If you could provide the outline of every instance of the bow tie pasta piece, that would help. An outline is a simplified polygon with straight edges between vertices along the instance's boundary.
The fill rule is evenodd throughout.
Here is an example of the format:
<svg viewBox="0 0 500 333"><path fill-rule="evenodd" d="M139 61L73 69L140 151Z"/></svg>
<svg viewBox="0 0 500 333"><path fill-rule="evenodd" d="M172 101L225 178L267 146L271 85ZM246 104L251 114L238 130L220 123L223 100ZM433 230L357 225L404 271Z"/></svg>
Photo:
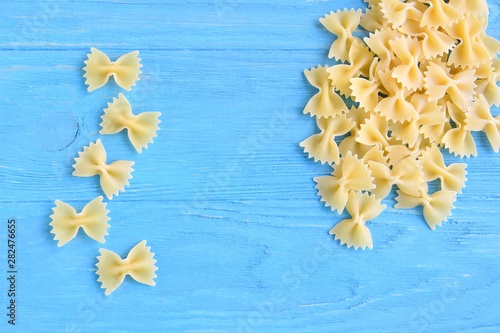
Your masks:
<svg viewBox="0 0 500 333"><path fill-rule="evenodd" d="M313 135L301 142L299 145L304 148L304 152L309 154L309 158L314 158L315 162L319 160L322 164L326 163L330 164L339 163L339 150L336 142L335 141L335 137L343 135L350 131L355 124L347 118L344 113L344 115L326 118L317 118L317 124L321 131L321 133Z"/></svg>
<svg viewBox="0 0 500 333"><path fill-rule="evenodd" d="M332 43L328 57L330 58L334 58L343 62L347 61L350 48L354 40L360 40L352 35L353 31L358 27L361 17L361 10L356 11L352 10L346 10L334 12L333 11L329 14L325 15L325 17L320 19L321 24L333 34L337 36L337 39Z"/></svg>
<svg viewBox="0 0 500 333"><path fill-rule="evenodd" d="M161 112L144 112L134 116L130 103L121 92L118 98L113 98L113 102L108 104L108 108L104 109L105 114L101 116L102 120L100 134L114 134L126 129L128 134L129 139L136 150L141 153L143 148L147 148L148 144L153 142L153 138L157 136L156 131L159 130L158 124L161 122L159 119Z"/></svg>
<svg viewBox="0 0 500 333"><path fill-rule="evenodd" d="M354 40L349 51L348 64L340 64L327 68L327 72L329 73L329 77L335 89L345 96L349 96L353 93L350 88L350 79L361 76L368 77L370 66L374 59L374 55L365 44L357 40Z"/></svg>
<svg viewBox="0 0 500 333"><path fill-rule="evenodd" d="M388 120L396 122L410 121L412 118L417 116L417 112L415 108L407 99L411 92L400 85L394 77L390 70L387 70L383 72L379 72L379 76L383 86L385 87L388 92L388 96L380 100L380 102L375 106L374 111L377 112Z"/></svg>
<svg viewBox="0 0 500 333"><path fill-rule="evenodd" d="M357 135L356 141L367 146L371 147L377 145L384 150L386 146L390 146L390 139L388 136L388 123L379 115L373 112L370 117L361 125Z"/></svg>
<svg viewBox="0 0 500 333"><path fill-rule="evenodd" d="M424 57L427 59L432 59L442 55L448 52L454 48L456 44L456 39L441 31L419 26L419 22L410 20L404 23L403 25L398 28L398 32L402 33L407 36L416 37L421 41L421 45Z"/></svg>
<svg viewBox="0 0 500 333"><path fill-rule="evenodd" d="M362 160L348 152L346 156L341 159L339 164L335 166L331 176L315 177L313 180L317 183L316 188L320 197L322 202L333 210L337 209L338 213L342 213L348 200L348 195L351 190L355 191L370 190L374 189L373 179L367 165Z"/></svg>
<svg viewBox="0 0 500 333"><path fill-rule="evenodd" d="M79 229L82 228L88 236L102 243L105 243L104 236L108 235L107 230L110 226L107 222L111 219L106 215L110 212L106 208L106 203L102 203L103 197L99 196L87 204L79 214L75 209L68 204L58 200L55 201L56 207L52 208L53 214L49 216L52 220L49 225L52 226L51 233L55 235L54 240L58 240L58 246L61 247L75 237Z"/></svg>
<svg viewBox="0 0 500 333"><path fill-rule="evenodd" d="M374 32L389 26L389 23L384 19L381 6L379 2L371 6L362 14L359 25L369 32Z"/></svg>
<svg viewBox="0 0 500 333"><path fill-rule="evenodd" d="M308 113L312 116L316 116L320 118L327 117L332 117L336 115L339 115L347 111L348 109L344 101L334 90L332 86L332 82L328 77L328 71L327 73L328 66L319 66L316 68L311 68L311 70L305 70L304 74L311 85L318 89L320 91L311 98L304 109L304 114Z"/></svg>
<svg viewBox="0 0 500 333"><path fill-rule="evenodd" d="M472 16L479 16L488 15L489 11L488 6L486 0L473 0L475 1L467 0L449 0L449 5L455 8L462 13L466 13Z"/></svg>
<svg viewBox="0 0 500 333"><path fill-rule="evenodd" d="M400 26L407 20L421 21L422 15L422 5L417 8L413 2L403 2L399 0L381 0L380 3L382 8L381 10L385 19L391 24L394 29Z"/></svg>
<svg viewBox="0 0 500 333"><path fill-rule="evenodd" d="M419 67L419 63L423 58L421 44L417 38L413 37L401 37L390 41L389 43L394 53L400 61L401 63L392 70L391 76L399 82L403 87L412 91L416 91L417 89L421 89L423 82L423 75Z"/></svg>
<svg viewBox="0 0 500 333"><path fill-rule="evenodd" d="M459 70L455 73L451 73L450 69L443 63L439 61L431 61L428 65L424 74L424 84L425 92L428 97L428 101L442 100L447 95L450 97L454 104L464 109L472 102L476 87L475 83L475 70Z"/></svg>
<svg viewBox="0 0 500 333"><path fill-rule="evenodd" d="M131 172L132 174L134 162L121 160L106 164L106 152L102 143L99 139L94 143L90 143L89 147L84 147L83 152L79 152L79 157L75 158L74 171L72 175L82 177L90 177L96 175L100 175L100 183L102 188L108 199L112 199L113 195L118 195L118 191L124 191L124 186L129 185L129 181L132 177Z"/></svg>
<svg viewBox="0 0 500 333"><path fill-rule="evenodd" d="M482 41L480 37L481 32L486 28L486 21L485 17L467 16L463 19L459 20L457 24L453 24L445 29L450 36L460 41L454 49L450 53L447 63L446 64L466 68L477 67L482 63L492 61L492 56L486 46Z"/></svg>
<svg viewBox="0 0 500 333"><path fill-rule="evenodd" d="M453 6L447 3L442 0L426 0L421 2L428 4L429 6L423 13L420 24L421 27L426 26L430 28L435 28L446 27L457 22L457 21L463 17L463 14Z"/></svg>
<svg viewBox="0 0 500 333"><path fill-rule="evenodd" d="M380 101L381 99L381 94L386 91L382 86L377 74L376 75L376 70L379 64L379 60L375 58L370 67L370 73L369 78L365 78L361 77L355 78L350 79L350 88L352 92L351 98L353 98L355 102L358 102L360 107L366 110L373 110Z"/></svg>
<svg viewBox="0 0 500 333"><path fill-rule="evenodd" d="M139 80L140 69L142 65L138 56L139 51L133 51L124 55L123 55L114 62L112 62L106 54L95 48L91 48L91 52L88 56L88 60L83 62L87 65L83 68L86 73L84 75L89 92L97 89L105 85L108 81L110 76L113 76L117 84L124 89L130 91L132 86L136 86L135 82Z"/></svg>
<svg viewBox="0 0 500 333"><path fill-rule="evenodd" d="M99 276L98 281L102 283L101 288L105 289L105 296L109 295L121 285L126 275L130 275L135 280L140 283L152 286L156 286L154 280L157 276L154 272L158 269L155 265L154 253L150 251L151 247L146 247L146 241L144 240L134 246L125 259L121 259L116 253L105 249L100 249L101 255L97 257L98 261L96 265L99 269L95 272Z"/></svg>
<svg viewBox="0 0 500 333"><path fill-rule="evenodd" d="M498 153L500 146L500 116L492 117L489 104L484 96L480 95L468 109L465 121L465 129L471 131L482 131L486 134L491 146L496 153Z"/></svg>
<svg viewBox="0 0 500 333"><path fill-rule="evenodd" d="M440 179L441 185L441 189L455 191L453 192L462 193L462 188L465 187L466 177L467 172L466 171L467 164L463 163L454 163L446 167L443 156L436 144L434 144L421 153L420 161L422 165L426 182L432 181L436 179Z"/></svg>
<svg viewBox="0 0 500 333"><path fill-rule="evenodd" d="M371 192L379 199L384 199L392 191L392 186L396 184L403 191L411 195L418 196L424 182L422 168L418 161L412 156L408 156L398 163L391 169L388 165L373 161L368 161L369 166L375 187Z"/></svg>
<svg viewBox="0 0 500 333"><path fill-rule="evenodd" d="M446 110L456 127L448 130L441 139L441 143L452 153L456 156L464 157L477 156L477 151L474 139L470 130L467 130L466 123L466 112L448 100L446 103Z"/></svg>
<svg viewBox="0 0 500 333"><path fill-rule="evenodd" d="M346 244L348 248L352 246L357 250L360 246L363 250L367 247L372 249L373 245L371 233L365 223L369 220L376 218L387 206L381 203L381 200L377 200L374 195L369 195L367 192L363 193L355 191L351 191L348 196L346 208L353 218L350 219L346 219L340 222L328 232L335 236L335 240L340 240L341 245Z"/></svg>
<svg viewBox="0 0 500 333"><path fill-rule="evenodd" d="M430 195L427 192L427 188L420 191L418 196L412 196L400 190L397 191L398 196L396 198L397 204L393 207L398 208L414 208L422 204L424 217L429 227L433 230L435 230L436 226L441 226L441 223L447 221L447 217L451 215L451 210L455 208L453 204L456 200L456 192L448 190L440 190Z"/></svg>
<svg viewBox="0 0 500 333"><path fill-rule="evenodd" d="M491 105L500 106L500 88L497 84L500 80L500 59L496 58L489 63L482 64L476 71L477 78L475 82L477 86L475 90L477 96L483 96L487 101Z"/></svg>

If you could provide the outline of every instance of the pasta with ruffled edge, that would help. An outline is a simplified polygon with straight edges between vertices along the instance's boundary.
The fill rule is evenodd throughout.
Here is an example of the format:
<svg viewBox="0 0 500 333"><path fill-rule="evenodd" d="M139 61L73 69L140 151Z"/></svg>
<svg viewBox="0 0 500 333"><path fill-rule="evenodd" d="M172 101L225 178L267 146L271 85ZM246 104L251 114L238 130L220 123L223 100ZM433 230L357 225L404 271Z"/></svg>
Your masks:
<svg viewBox="0 0 500 333"><path fill-rule="evenodd" d="M125 259L121 259L119 255L114 252L101 248L99 251L101 255L97 257L98 261L96 265L99 269L95 272L99 276L98 281L102 284L101 288L105 289L105 295L108 296L120 286L127 275L131 276L137 282L155 287L154 278L158 277L154 272L159 268L155 266L156 261L154 258L154 253L150 251L151 247L146 247L146 241L144 240L133 247Z"/></svg>
<svg viewBox="0 0 500 333"><path fill-rule="evenodd" d="M354 191L371 190L375 188L368 165L356 156L348 152L334 168L331 176L327 176L317 177L313 179L317 184L318 194L327 207L331 207L332 210L336 210L342 214L348 200L348 195L350 191Z"/></svg>
<svg viewBox="0 0 500 333"><path fill-rule="evenodd" d="M341 114L347 111L348 109L344 101L334 90L332 86L332 81L328 78L329 74L327 71L328 66L319 66L316 68L311 68L311 70L305 70L304 74L311 85L317 88L320 91L312 97L304 108L304 114L310 114L311 116L315 116L319 118L330 117Z"/></svg>
<svg viewBox="0 0 500 333"><path fill-rule="evenodd" d="M83 152L79 152L79 157L75 158L74 171L72 175L82 177L89 177L99 175L101 186L108 199L112 199L113 195L118 195L119 191L124 191L124 186L129 185L129 181L132 177L131 173L133 172L132 166L135 165L133 161L118 160L106 165L106 152L100 138L94 143L90 143L89 147L84 147Z"/></svg>
<svg viewBox="0 0 500 333"><path fill-rule="evenodd" d="M137 81L139 80L140 69L142 65L138 56L139 51L133 51L121 56L113 63L106 54L96 48L91 48L91 52L88 56L88 60L83 62L87 65L83 68L85 72L84 76L86 79L85 84L87 84L89 93L105 85L111 76L113 76L117 84L124 89L130 91L132 86L135 86Z"/></svg>
<svg viewBox="0 0 500 333"><path fill-rule="evenodd" d="M351 130L355 124L344 115L336 115L338 116L327 118L317 118L317 124L321 131L319 134L315 134L304 140L299 145L304 148L304 152L309 153L309 158L314 158L315 162L319 160L322 164L326 163L330 164L339 163L340 158L338 145L335 141L335 137L342 136Z"/></svg>
<svg viewBox="0 0 500 333"><path fill-rule="evenodd" d="M348 63L327 67L332 86L346 98L358 102L344 114L356 123L338 145L339 163L333 169L339 170L344 158L355 155L370 167L372 182L366 186L379 185L367 192L383 196L398 178L393 174L411 160L413 168L407 168L408 173L398 171L398 175L409 179L400 181L396 208L408 208L422 205L425 218L432 230L443 222L451 212L457 194L461 192L466 180L465 164L457 163L446 166L438 147L445 147L452 153L464 157L477 156L472 130L485 132L495 152L500 149L500 116L492 117L490 106L500 104L500 87L496 86L500 78L500 62L497 57L500 47L500 41L486 34L488 8L485 1L451 0L447 2L435 0L420 0L404 2L397 0L365 0L370 8L360 16L359 24L371 33L363 40L369 48L365 49L359 38L353 37L349 47L343 47L333 51L345 55ZM333 206L347 206L343 199L356 190L342 190L337 193L325 184L345 181L339 172L340 180L330 176L315 178L318 193L328 207L333 198L342 199ZM427 182L440 179L441 189L431 195L427 191ZM420 181L409 176L417 174L420 169ZM316 150L309 141L307 152ZM318 145L325 145L325 140L316 139ZM335 115L329 115L333 119L341 120ZM349 26L349 31L354 31L356 27ZM333 25L341 22L328 22Z"/></svg>
<svg viewBox="0 0 500 333"><path fill-rule="evenodd" d="M53 240L58 240L58 246L61 247L75 237L81 227L88 236L99 242L104 243L104 236L108 235L107 230L110 226L107 222L111 219L108 216L109 210L106 209L106 203L102 203L103 197L99 196L86 205L79 214L73 207L66 203L59 200L55 201L56 206L52 209L54 214L50 215L51 221L49 224L52 228L51 233L55 235Z"/></svg>
<svg viewBox="0 0 500 333"><path fill-rule="evenodd" d="M381 204L381 199L376 199L374 195L370 195L365 192L351 191L348 196L346 208L352 217L350 219L346 219L340 222L329 231L330 234L335 236L335 240L340 240L340 245L345 244L349 247L354 246L355 249L362 248L373 248L373 243L371 233L367 226L365 224L366 222L375 218L386 208L386 204Z"/></svg>
<svg viewBox="0 0 500 333"><path fill-rule="evenodd" d="M100 134L114 134L126 129L130 141L136 150L141 153L143 148L147 148L149 143L153 143L153 138L157 136L156 131L160 129L157 125L162 121L158 120L162 113L158 112L144 112L137 115L133 115L131 105L122 93L120 93L118 98L113 98L113 102L108 103L108 107L104 110L104 115L100 117L102 118Z"/></svg>

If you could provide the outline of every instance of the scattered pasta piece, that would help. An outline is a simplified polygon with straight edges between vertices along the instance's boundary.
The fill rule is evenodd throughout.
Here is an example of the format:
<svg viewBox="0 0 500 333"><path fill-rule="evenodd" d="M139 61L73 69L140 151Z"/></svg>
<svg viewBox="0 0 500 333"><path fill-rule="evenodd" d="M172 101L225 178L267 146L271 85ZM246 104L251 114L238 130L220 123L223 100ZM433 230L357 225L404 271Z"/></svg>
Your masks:
<svg viewBox="0 0 500 333"><path fill-rule="evenodd" d="M311 85L317 88L319 92L311 98L304 109L304 114L308 113L312 116L315 116L319 118L335 116L347 111L347 107L343 99L336 93L332 87L332 82L328 77L329 73L327 72L328 66L318 66L317 68L313 68L309 71L305 70L304 74Z"/></svg>
<svg viewBox="0 0 500 333"><path fill-rule="evenodd" d="M100 134L114 134L126 129L130 140L135 149L141 154L143 148L147 148L148 144L153 142L153 138L157 136L155 131L159 130L158 124L160 123L159 117L162 113L158 112L144 112L134 116L130 103L121 92L118 98L113 98L113 102L108 104L108 108L104 109L105 114L101 116L102 120Z"/></svg>
<svg viewBox="0 0 500 333"><path fill-rule="evenodd" d="M82 228L88 236L102 243L105 242L104 238L108 233L109 224L107 222L111 219L106 215L110 212L106 208L106 203L102 203L103 197L99 196L87 204L79 214L75 209L68 204L58 200L55 201L56 207L52 208L53 214L49 216L52 220L50 224L52 227L51 233L55 235L54 239L59 241L57 246L61 247L75 237L79 229Z"/></svg>
<svg viewBox="0 0 500 333"><path fill-rule="evenodd" d="M445 165L444 158L437 145L434 144L422 153L420 159L424 173L426 183L436 179L440 179L442 189L453 191L457 193L462 193L462 188L465 187L466 177L467 172L466 171L467 164L463 163L455 163L448 166ZM405 191L408 193L414 195L416 194Z"/></svg>
<svg viewBox="0 0 500 333"><path fill-rule="evenodd" d="M342 61L347 61L350 48L354 40L359 40L358 38L353 36L352 34L359 24L361 17L361 10L353 11L355 10L346 10L342 11L332 12L329 14L325 15L325 17L320 19L320 21L329 31L337 36L337 38L331 46L328 57L331 58Z"/></svg>
<svg viewBox="0 0 500 333"><path fill-rule="evenodd" d="M360 247L364 249L367 247L371 249L373 245L371 233L367 226L365 225L366 221L376 218L386 207L386 205L381 204L381 200L377 200L374 195L370 195L367 193L353 191L349 193L346 209L351 214L352 218L343 220L330 230L329 233L339 240L341 244L345 244L349 247L354 246L355 250Z"/></svg>
<svg viewBox="0 0 500 333"><path fill-rule="evenodd" d="M461 158L477 156L476 143L472 132L484 132L494 152L500 151L500 117L493 114L490 107L500 105L500 58L500 40L486 33L489 12L486 0L364 0L368 7L365 12L345 9L330 13L320 20L324 27L338 37L331 46L328 56L338 63L318 67L305 72L307 80L320 91L309 101L304 111L314 117L321 132L311 136L299 144L314 162L329 163L334 170L331 175L313 178L318 194L327 207L340 213L347 207L353 218L341 222L330 231L343 244L363 249L372 247L371 233L364 225L363 207L369 202L383 210L380 201L389 196L395 184L398 188L395 208L413 208L422 204L424 217L431 230L448 219L457 196L466 185L466 163L445 164L441 148ZM433 193L428 192L429 182L439 179L439 188Z"/></svg>
<svg viewBox="0 0 500 333"><path fill-rule="evenodd" d="M327 207L330 206L332 210L337 209L339 213L342 213L348 201L348 196L350 191L355 191L370 190L375 188L372 182L371 172L366 164L360 159L348 152L346 156L342 158L340 162L335 168L331 176L316 177L314 180L317 184L318 194L325 203Z"/></svg>
<svg viewBox="0 0 500 333"><path fill-rule="evenodd" d="M113 63L106 54L95 48L91 48L91 52L88 56L88 60L83 62L87 65L83 68L86 73L84 75L89 92L97 89L105 85L108 81L110 76L113 76L117 84L124 89L130 91L132 86L136 86L135 82L139 80L140 69L142 66L138 57L139 51L133 51L121 56Z"/></svg>
<svg viewBox="0 0 500 333"><path fill-rule="evenodd" d="M154 253L150 251L151 247L146 247L146 241L144 240L133 247L125 259L121 259L120 256L113 252L102 248L99 250L101 255L97 257L98 261L96 265L99 269L95 272L99 276L98 281L102 283L101 288L105 289L105 296L109 295L121 285L126 275L130 275L135 280L140 283L152 286L156 286L154 280L157 276L154 272L158 269L155 265Z"/></svg>
<svg viewBox="0 0 500 333"><path fill-rule="evenodd" d="M313 135L300 143L300 146L304 148L304 152L309 153L309 157L314 158L315 162L319 160L322 163L330 163L328 164L339 163L340 158L338 146L335 141L335 137L343 135L350 131L355 124L344 115L326 118L317 118L317 124L321 131L321 133Z"/></svg>
<svg viewBox="0 0 500 333"><path fill-rule="evenodd" d="M94 143L90 143L89 147L84 147L83 152L79 152L79 157L75 158L74 171L72 175L82 177L90 177L96 175L100 175L100 183L102 188L108 199L112 199L113 195L118 195L118 191L123 191L125 185L129 185L129 181L132 177L132 167L135 163L132 161L121 160L106 164L106 152L102 143L99 139Z"/></svg>
<svg viewBox="0 0 500 333"><path fill-rule="evenodd" d="M443 222L447 221L447 216L451 216L451 211L454 207L453 203L456 201L456 192L448 190L439 190L432 194L427 194L427 188L423 190L420 190L418 196L412 196L400 190L397 191L398 195L396 198L397 203L394 208L413 208L422 205L423 207L423 215L429 227L433 230Z"/></svg>

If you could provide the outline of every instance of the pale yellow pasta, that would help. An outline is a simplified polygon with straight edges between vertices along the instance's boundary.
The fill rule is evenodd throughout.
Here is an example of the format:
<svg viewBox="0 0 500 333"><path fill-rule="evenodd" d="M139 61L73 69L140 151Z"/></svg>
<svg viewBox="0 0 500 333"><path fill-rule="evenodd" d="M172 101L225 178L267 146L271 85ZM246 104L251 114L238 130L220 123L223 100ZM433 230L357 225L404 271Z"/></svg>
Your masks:
<svg viewBox="0 0 500 333"><path fill-rule="evenodd" d="M465 111L461 109L455 104L448 101L446 104L447 111L456 126L455 128L451 128L442 136L441 142L448 150L456 156L464 157L477 156L477 151L474 139L471 134L471 131L466 129L466 116Z"/></svg>
<svg viewBox="0 0 500 333"><path fill-rule="evenodd" d="M105 289L105 296L109 295L120 286L127 275L131 276L137 282L155 287L154 279L158 276L154 273L158 269L155 265L154 253L150 251L151 247L146 247L146 241L144 240L133 247L125 259L121 259L120 256L113 252L105 249L100 249L100 256L97 257L98 261L96 265L99 269L95 272L99 276L98 281L102 284L101 288Z"/></svg>
<svg viewBox="0 0 500 333"><path fill-rule="evenodd" d="M462 188L465 187L466 177L467 172L466 171L467 164L463 163L454 163L446 167L443 156L436 144L434 144L421 152L420 161L423 169L425 182L429 182L440 178L441 189L453 191L458 193L462 193Z"/></svg>
<svg viewBox="0 0 500 333"><path fill-rule="evenodd" d="M465 124L465 129L469 131L483 131L486 135L494 151L498 153L500 146L500 116L492 117L490 109L490 105L484 96L480 95L468 109L466 115Z"/></svg>
<svg viewBox="0 0 500 333"><path fill-rule="evenodd" d="M331 207L332 211L336 209L340 214L344 209L348 200L348 196L350 191L372 190L374 188L373 179L367 165L362 160L348 152L334 168L331 176L327 176L317 177L313 179L317 184L318 194L327 207Z"/></svg>
<svg viewBox="0 0 500 333"><path fill-rule="evenodd" d="M129 185L129 181L132 177L132 166L135 165L133 161L118 160L106 165L106 152L102 143L99 139L94 143L90 143L89 147L84 147L83 152L79 152L79 157L75 158L74 171L72 175L82 177L89 177L99 175L101 186L108 199L112 199L113 195L118 195L118 191L123 191L125 186Z"/></svg>
<svg viewBox="0 0 500 333"><path fill-rule="evenodd" d="M352 217L350 219L346 219L340 222L328 232L335 237L336 240L340 240L340 245L345 244L349 247L354 246L355 249L362 248L373 248L373 243L371 233L365 224L366 222L375 218L386 208L386 205L381 204L381 200L377 200L374 195L371 195L357 191L351 191L348 196L346 208Z"/></svg>
<svg viewBox="0 0 500 333"><path fill-rule="evenodd" d="M417 8L414 3L410 2L405 2L398 0L381 0L380 4L382 8L381 10L383 14L385 19L390 23L394 29L400 26L407 20L421 21L422 11Z"/></svg>
<svg viewBox="0 0 500 333"><path fill-rule="evenodd" d="M423 215L429 227L433 230L443 222L447 221L447 217L451 215L451 211L454 207L453 203L456 201L456 192L449 190L441 190L437 191L432 194L428 194L426 185L424 189L419 191L419 196L412 196L403 192L401 189L397 191L398 196L396 198L397 203L394 208L413 208L422 205L423 207Z"/></svg>
<svg viewBox="0 0 500 333"><path fill-rule="evenodd" d="M477 67L482 63L492 61L492 56L485 44L481 40L480 35L486 27L486 21L484 17L467 16L459 21L444 30L452 37L460 41L454 49L450 53L447 63L454 66L470 68L471 67Z"/></svg>
<svg viewBox="0 0 500 333"><path fill-rule="evenodd" d="M392 71L387 70L383 72L379 72L379 76L382 84L388 92L388 96L380 100L380 102L375 106L374 110L387 119L396 122L408 121L417 116L417 112L415 108L407 99L411 92L410 90L406 89L399 84L396 79L393 78Z"/></svg>
<svg viewBox="0 0 500 333"><path fill-rule="evenodd" d="M353 217L338 224L331 231L342 244L364 249L372 246L371 234L364 224L359 205L371 198L381 200L390 193L395 184L398 188L396 208L412 208L422 204L424 217L431 229L447 220L457 196L466 185L466 163L445 164L440 148L444 148L456 156L469 157L478 155L472 131L484 132L495 152L500 151L500 116L493 116L489 107L500 104L500 61L497 56L500 51L500 41L486 32L488 20L488 7L485 0L364 0L369 7L363 14L354 10L332 13L321 20L326 28L339 36L330 49L330 56L345 63L320 68L329 75L322 85L317 84L323 105L328 112L313 112L311 107L304 112L328 119L316 119L322 133L313 135L299 144L309 156L322 162L335 163L332 175L314 178L322 203L341 213L346 206ZM433 193L428 193L428 182L440 180L440 189ZM369 35L361 40L352 34L360 25ZM333 98L329 97L329 86L340 93ZM344 106L338 101L337 97L346 101Z"/></svg>
<svg viewBox="0 0 500 333"><path fill-rule="evenodd" d="M372 32L382 29L388 26L389 24L383 17L382 8L379 2L378 4L372 6L368 9L366 11L361 17L360 22L360 26L366 30Z"/></svg>
<svg viewBox="0 0 500 333"><path fill-rule="evenodd" d="M391 74L392 78L395 78L403 87L412 91L415 91L422 88L423 82L423 75L419 67L419 63L423 58L423 54L420 41L414 37L402 37L389 41L389 43L396 57L400 60L400 64L394 67Z"/></svg>
<svg viewBox="0 0 500 333"><path fill-rule="evenodd" d="M452 5L447 3L442 0L426 0L421 2L428 4L428 8L423 12L420 24L421 27L426 26L432 28L446 27L451 25L455 23L464 16L463 14Z"/></svg>
<svg viewBox="0 0 500 333"><path fill-rule="evenodd" d="M350 79L361 76L369 77L369 70L374 58L374 54L370 51L368 47L358 40L354 40L349 51L348 64L342 64L327 68L327 71L332 84L342 95L347 96L352 94L350 87Z"/></svg>
<svg viewBox="0 0 500 333"><path fill-rule="evenodd" d="M479 16L488 15L489 11L488 6L486 0L449 0L449 5L455 8L460 12L468 15L475 16Z"/></svg>
<svg viewBox="0 0 500 333"><path fill-rule="evenodd" d="M157 136L156 131L159 130L158 124L160 123L159 117L162 113L158 112L144 112L134 116L130 103L121 92L118 98L113 98L113 103L108 103L108 107L104 111L102 118L100 134L114 134L126 129L129 139L136 150L140 153L143 148L147 148L148 144L153 142L153 138Z"/></svg>
<svg viewBox="0 0 500 333"><path fill-rule="evenodd" d="M455 104L461 108L466 108L472 102L476 86L474 82L475 80L475 70L463 70L454 75L450 72L450 68L440 61L431 61L424 73L424 87L429 101L434 101L443 99L446 95L450 97L454 104Z"/></svg>
<svg viewBox="0 0 500 333"><path fill-rule="evenodd" d="M301 142L299 145L304 148L304 152L308 153L310 158L314 158L315 162L319 160L322 164L326 163L330 164L339 163L339 151L337 143L335 142L335 138L345 134L353 128L355 124L343 114L327 118L317 118L317 124L321 132L318 134L313 135Z"/></svg>
<svg viewBox="0 0 500 333"><path fill-rule="evenodd" d="M500 106L500 86L497 85L498 81L500 81L500 59L496 58L489 63L485 63L481 65L476 71L476 76L477 78L475 82L476 86L475 92L477 96L483 96L488 102L491 105Z"/></svg>
<svg viewBox="0 0 500 333"><path fill-rule="evenodd" d="M360 40L352 34L359 24L361 16L361 10L353 11L355 10L347 10L339 11L328 14L323 18L320 19L321 24L332 33L337 36L337 39L332 43L328 57L331 58L342 61L347 61L349 52L354 40Z"/></svg>
<svg viewBox="0 0 500 333"><path fill-rule="evenodd" d="M444 32L426 27L420 27L418 21L408 20L401 25L397 30L401 33L408 36L418 37L421 41L422 52L425 58L430 59L440 56L454 48L457 41Z"/></svg>
<svg viewBox="0 0 500 333"><path fill-rule="evenodd" d="M377 145L383 149L390 145L390 139L388 136L388 125L387 121L377 114L373 113L369 118L365 120L365 123L360 126L360 130L357 132L357 136L356 141L367 146L373 146Z"/></svg>
<svg viewBox="0 0 500 333"><path fill-rule="evenodd" d="M372 33L370 33L369 37L365 37L364 41L369 48L378 58L378 62L375 70L371 70L371 72L377 73L382 70L385 70L393 65L395 60L394 54L391 45L388 43L398 37L398 31L388 28L383 28Z"/></svg>
<svg viewBox="0 0 500 333"><path fill-rule="evenodd" d="M311 68L311 70L305 70L304 74L311 85L318 89L320 91L312 97L304 108L304 114L310 114L311 116L315 116L319 118L326 117L330 117L341 114L347 111L348 109L343 99L336 93L332 87L332 81L328 78L329 74L327 71L328 66L319 66L316 68Z"/></svg>
<svg viewBox="0 0 500 333"><path fill-rule="evenodd" d="M83 62L87 65L83 68L86 73L84 75L89 92L97 89L105 85L108 81L110 76L113 76L117 84L122 88L130 91L132 86L136 86L135 82L139 80L140 69L142 66L138 57L139 51L134 51L123 55L114 62L112 62L106 54L95 48L91 48L91 52L88 56L88 60Z"/></svg>
<svg viewBox="0 0 500 333"><path fill-rule="evenodd" d="M350 79L351 84L350 87L352 93L351 97L357 102L358 102L360 107L366 110L373 110L378 103L380 102L381 98L380 94L385 90L382 86L380 81L376 70L379 63L378 59L374 59L374 60L370 66L369 77L367 78L359 77Z"/></svg>
<svg viewBox="0 0 500 333"><path fill-rule="evenodd" d="M61 247L75 237L81 227L88 236L102 243L105 242L104 238L108 233L109 224L107 223L110 219L108 216L109 210L106 209L106 203L102 203L103 197L99 196L87 204L79 214L71 205L58 200L54 201L56 206L52 208L53 214L50 215L51 221L49 225L52 226L51 233L55 235L53 239L58 240L58 246Z"/></svg>
<svg viewBox="0 0 500 333"><path fill-rule="evenodd" d="M422 168L417 159L412 156L408 156L395 165L391 168L386 164L373 161L368 161L369 166L375 187L371 192L379 199L384 199L391 192L393 185L397 185L403 191L411 195L418 196L419 191L422 189L422 183L424 182Z"/></svg>

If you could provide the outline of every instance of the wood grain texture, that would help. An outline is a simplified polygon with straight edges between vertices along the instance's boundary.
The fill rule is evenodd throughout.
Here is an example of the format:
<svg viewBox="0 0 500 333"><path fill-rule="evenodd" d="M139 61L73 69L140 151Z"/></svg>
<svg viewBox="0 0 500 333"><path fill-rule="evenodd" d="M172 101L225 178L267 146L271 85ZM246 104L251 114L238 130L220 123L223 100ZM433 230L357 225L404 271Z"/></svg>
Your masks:
<svg viewBox="0 0 500 333"><path fill-rule="evenodd" d="M341 246L326 233L341 217L321 205L311 177L328 173L328 167L315 164L303 154L297 144L316 130L313 119L300 113L313 92L301 70L329 62L326 56L332 36L319 25L318 18L333 9L364 8L362 1L201 0L53 1L5 1L0 16L0 272L6 270L6 219L18 220L18 315L16 328L9 325L1 312L0 332L355 332L500 332L500 218L500 155L492 153L485 136L476 135L479 157L468 160L468 183L449 221L432 233L424 223L420 209L403 210L389 208L370 224L375 248L370 251L353 251ZM128 280L108 298L97 282L95 258L101 245L81 234L62 248L55 246L48 223L54 200L59 199L80 207L101 193L96 179L71 177L71 166L78 151L99 137L107 148L109 160L132 159L137 162L129 188L109 203L111 225L104 247L125 255L140 239L147 239L158 261L157 286L153 288ZM144 71L133 92L125 92L135 111L162 111L161 131L150 148L138 155L123 135L103 136L98 134L101 111L121 90L112 83L90 94L85 89L82 66L91 45L99 48L115 58L132 50L139 49ZM500 38L500 4L490 0L490 34ZM7 283L0 285L3 310L7 300ZM393 196L384 201L391 207L395 204ZM447 155L447 162L459 160Z"/></svg>

